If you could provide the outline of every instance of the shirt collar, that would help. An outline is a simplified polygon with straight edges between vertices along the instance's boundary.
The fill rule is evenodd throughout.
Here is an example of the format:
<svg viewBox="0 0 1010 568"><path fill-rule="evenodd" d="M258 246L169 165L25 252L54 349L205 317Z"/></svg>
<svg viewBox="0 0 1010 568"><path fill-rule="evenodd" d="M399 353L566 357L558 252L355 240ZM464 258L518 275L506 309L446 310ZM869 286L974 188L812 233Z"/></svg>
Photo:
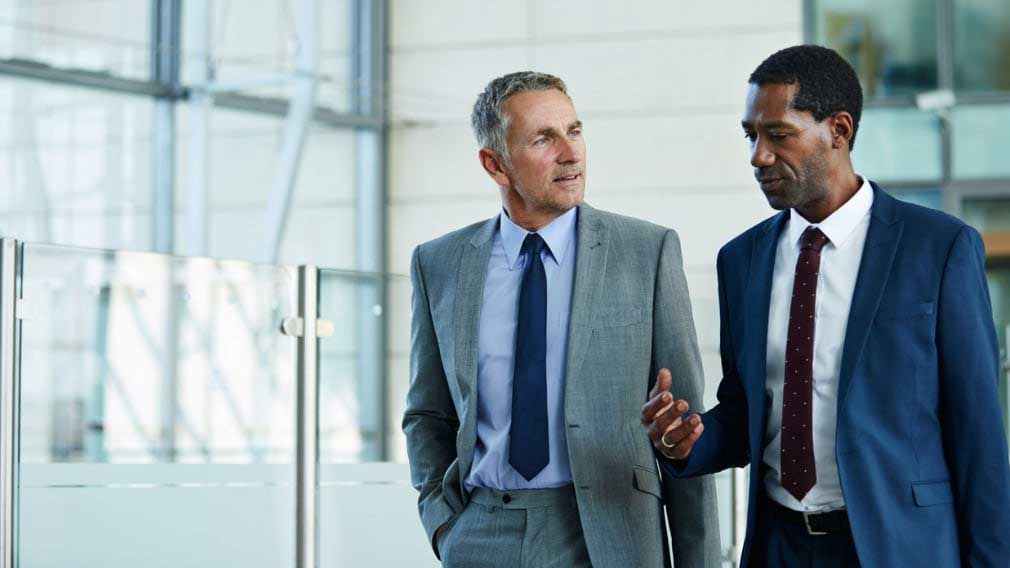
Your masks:
<svg viewBox="0 0 1010 568"><path fill-rule="evenodd" d="M811 226L819 228L828 238L835 248L841 248L851 236L862 219L870 212L873 201L873 191L865 177L860 176L861 182L860 188L849 200L820 223L812 223L805 219L795 209L791 210L788 231L790 242L794 244L798 243L804 231Z"/></svg>
<svg viewBox="0 0 1010 568"><path fill-rule="evenodd" d="M551 257L557 265L561 265L567 251L574 240L578 208L574 207L551 222L537 232L544 240ZM499 230L509 270L518 268L519 255L525 238L530 232L515 224L504 210L500 215Z"/></svg>

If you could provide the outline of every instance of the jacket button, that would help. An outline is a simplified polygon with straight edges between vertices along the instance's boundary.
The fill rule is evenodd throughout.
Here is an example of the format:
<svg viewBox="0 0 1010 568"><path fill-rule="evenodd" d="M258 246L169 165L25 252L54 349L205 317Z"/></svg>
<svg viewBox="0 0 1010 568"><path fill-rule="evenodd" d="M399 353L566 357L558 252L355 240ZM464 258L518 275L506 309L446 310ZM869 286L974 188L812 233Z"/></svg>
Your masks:
<svg viewBox="0 0 1010 568"><path fill-rule="evenodd" d="M503 503L508 504L513 500L509 494L505 494L502 498Z"/></svg>

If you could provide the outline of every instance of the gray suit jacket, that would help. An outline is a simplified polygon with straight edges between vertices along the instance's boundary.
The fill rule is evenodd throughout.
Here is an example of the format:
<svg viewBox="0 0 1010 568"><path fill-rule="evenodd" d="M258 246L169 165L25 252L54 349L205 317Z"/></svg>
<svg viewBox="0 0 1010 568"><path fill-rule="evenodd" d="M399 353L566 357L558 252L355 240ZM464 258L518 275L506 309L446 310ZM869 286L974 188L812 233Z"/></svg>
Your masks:
<svg viewBox="0 0 1010 568"><path fill-rule="evenodd" d="M720 544L714 484L710 477L682 480L661 478L653 451L639 417L660 367L671 369L674 394L687 400L695 411L702 411L703 377L678 237L674 231L650 223L597 210L582 204L577 227L577 255L570 321L565 400L568 451L584 534L592 563L596 568L669 566L662 503L667 506L674 563L679 567L720 566ZM471 466L476 435L476 390L479 311L492 242L498 223L496 216L416 247L412 261L413 303L409 388L403 421L414 488L418 489L421 520L430 541L438 527L462 512L469 499L463 482Z"/></svg>

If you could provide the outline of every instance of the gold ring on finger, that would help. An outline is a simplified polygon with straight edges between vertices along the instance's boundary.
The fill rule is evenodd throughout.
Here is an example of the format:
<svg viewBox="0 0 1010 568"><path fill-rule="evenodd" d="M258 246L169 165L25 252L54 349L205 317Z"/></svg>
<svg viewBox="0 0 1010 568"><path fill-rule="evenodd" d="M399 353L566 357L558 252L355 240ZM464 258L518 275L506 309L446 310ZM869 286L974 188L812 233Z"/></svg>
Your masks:
<svg viewBox="0 0 1010 568"><path fill-rule="evenodd" d="M661 443L664 447L669 448L671 449L675 447L675 444L669 443L668 442L666 437L669 432L670 431L668 431L661 436Z"/></svg>

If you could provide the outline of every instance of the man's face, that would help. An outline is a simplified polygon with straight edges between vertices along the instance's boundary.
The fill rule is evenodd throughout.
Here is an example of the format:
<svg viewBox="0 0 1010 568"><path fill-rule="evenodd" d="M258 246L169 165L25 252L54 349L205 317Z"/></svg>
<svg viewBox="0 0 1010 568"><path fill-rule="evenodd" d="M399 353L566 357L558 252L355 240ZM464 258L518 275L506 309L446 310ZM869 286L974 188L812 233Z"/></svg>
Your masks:
<svg viewBox="0 0 1010 568"><path fill-rule="evenodd" d="M755 176L770 205L777 210L792 208L803 210L825 199L829 191L827 181L832 135L828 119L818 123L810 112L794 110L791 106L792 99L799 87L795 84L768 84L761 86L751 84L741 125L751 145L751 161Z"/></svg>
<svg viewBox="0 0 1010 568"><path fill-rule="evenodd" d="M584 197L586 152L582 132L582 124L569 97L557 89L537 91L527 91L510 96L505 102L504 111L510 118L506 134L506 143L509 150L509 163L502 165L511 185L528 210L559 215L580 204Z"/></svg>

